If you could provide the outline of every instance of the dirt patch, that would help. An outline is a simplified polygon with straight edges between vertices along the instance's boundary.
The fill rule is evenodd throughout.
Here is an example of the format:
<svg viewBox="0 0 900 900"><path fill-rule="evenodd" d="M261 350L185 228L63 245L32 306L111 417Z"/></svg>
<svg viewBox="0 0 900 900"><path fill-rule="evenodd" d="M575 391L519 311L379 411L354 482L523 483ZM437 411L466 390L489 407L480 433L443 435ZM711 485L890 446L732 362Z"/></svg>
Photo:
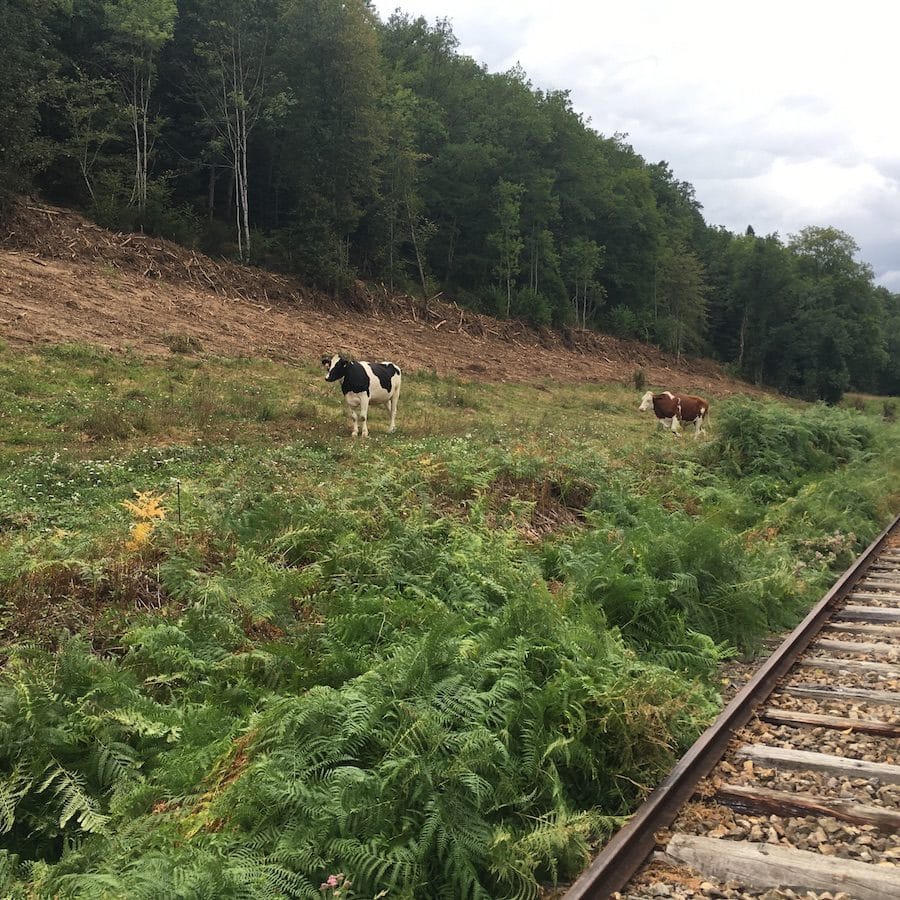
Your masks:
<svg viewBox="0 0 900 900"><path fill-rule="evenodd" d="M726 375L720 366L708 360L680 361L650 346L591 332L557 332L476 314L444 300L423 301L359 283L339 301L286 276L215 259L155 237L108 232L69 210L20 202L0 227L0 337L14 347L81 341L113 351L129 350L148 355L167 355L176 350L226 356L265 357L286 361L315 362L323 352L342 349L364 358L391 358L410 371L430 371L474 381L539 383L543 381L591 382L616 381L628 384L640 368L650 384L719 395L753 390Z"/></svg>
<svg viewBox="0 0 900 900"><path fill-rule="evenodd" d="M516 526L522 536L536 543L542 541L547 535L583 523L583 511L592 498L595 486L585 483L566 485L551 479L536 480L503 476L492 483L488 491L493 505L502 508L513 501L530 501L532 505L526 518L519 521Z"/></svg>
<svg viewBox="0 0 900 900"><path fill-rule="evenodd" d="M6 645L26 639L46 648L55 648L62 634L80 632L88 636L96 651L109 650L110 635L117 633L121 620L141 611L152 611L164 615L177 613L178 605L173 606L153 575L154 567L149 560L135 555L124 560L110 563L100 577L91 576L74 564L53 562L17 578L10 583L4 621L0 631L0 644Z"/></svg>

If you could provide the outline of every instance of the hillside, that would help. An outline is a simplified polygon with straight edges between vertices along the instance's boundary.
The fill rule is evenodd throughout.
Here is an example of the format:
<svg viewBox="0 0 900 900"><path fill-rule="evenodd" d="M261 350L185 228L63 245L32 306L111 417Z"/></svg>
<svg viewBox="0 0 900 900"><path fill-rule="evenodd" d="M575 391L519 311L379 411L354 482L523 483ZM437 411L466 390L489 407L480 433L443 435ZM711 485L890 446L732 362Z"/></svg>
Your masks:
<svg viewBox="0 0 900 900"><path fill-rule="evenodd" d="M540 897L571 879L709 723L736 675L722 663L757 651L769 635L791 627L900 504L900 426L871 401L859 408L812 407L721 395L739 387L706 362L682 369L646 348L592 335L556 336L468 314L451 305L356 293L345 307L277 275L238 268L141 235L111 235L62 210L20 209L0 255L0 645L0 897L158 897L160 885L206 897L335 898ZM339 390L324 381L314 359L324 346L342 346L360 353L390 354L418 374L406 383L395 434L377 411L369 441L350 441ZM675 441L638 412L632 374L640 365L653 381L717 393L709 439Z"/></svg>
<svg viewBox="0 0 900 900"><path fill-rule="evenodd" d="M679 361L651 346L593 333L539 331L517 322L502 321L460 309L456 304L433 299L427 305L406 295L373 294L359 281L353 296L337 301L284 276L213 259L163 239L106 231L70 210L21 202L0 231L0 338L12 346L23 347L42 343L83 342L118 351L129 349L145 355L168 354L174 345L191 346L210 354L310 361L335 348L366 357L392 358L409 371L427 370L470 380L536 382L546 379L574 382L617 381L630 384L633 373L640 367L651 385L723 394L753 390L726 375L720 366L708 360Z"/></svg>

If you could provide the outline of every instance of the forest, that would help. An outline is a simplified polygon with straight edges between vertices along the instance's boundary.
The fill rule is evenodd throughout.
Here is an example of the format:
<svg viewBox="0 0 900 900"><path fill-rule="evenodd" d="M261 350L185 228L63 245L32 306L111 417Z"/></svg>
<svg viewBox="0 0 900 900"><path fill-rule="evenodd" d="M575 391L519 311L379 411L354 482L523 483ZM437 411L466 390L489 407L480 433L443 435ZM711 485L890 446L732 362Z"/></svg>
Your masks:
<svg viewBox="0 0 900 900"><path fill-rule="evenodd" d="M704 354L720 360L737 376L804 399L839 400L845 390L900 394L900 297L877 285L852 236L828 225L811 224L794 235L735 233L706 224L692 184L679 180L666 161L648 162L622 134L600 135L575 111L569 92L540 90L520 68L496 74L461 52L448 20L428 21L398 11L384 21L362 0L0 0L7 38L0 64L0 210L16 194L34 191L54 202L82 209L103 226L162 235L212 253L297 275L337 295L357 278L428 298L440 294L466 307L553 327L589 328L656 343L675 354Z"/></svg>

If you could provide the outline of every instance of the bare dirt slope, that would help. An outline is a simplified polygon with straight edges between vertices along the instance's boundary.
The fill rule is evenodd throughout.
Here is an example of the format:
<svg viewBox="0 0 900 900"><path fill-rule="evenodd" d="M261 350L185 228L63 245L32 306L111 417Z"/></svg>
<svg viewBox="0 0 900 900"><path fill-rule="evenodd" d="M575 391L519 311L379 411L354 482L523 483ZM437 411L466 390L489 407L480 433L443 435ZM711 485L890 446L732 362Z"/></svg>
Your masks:
<svg viewBox="0 0 900 900"><path fill-rule="evenodd" d="M268 357L296 362L317 360L322 353L341 349L363 358L392 359L409 371L428 370L473 380L538 382L542 380L631 382L634 371L642 368L651 386L721 394L750 390L725 374L719 365L705 360L677 361L647 345L592 333L539 330L465 311L452 303L433 300L427 303L357 284L351 295L338 301L310 289L288 277L211 258L160 238L108 232L68 210L22 201L0 227L0 339L12 347L75 341L151 355L170 353L174 344L198 346L203 353L232 356Z"/></svg>

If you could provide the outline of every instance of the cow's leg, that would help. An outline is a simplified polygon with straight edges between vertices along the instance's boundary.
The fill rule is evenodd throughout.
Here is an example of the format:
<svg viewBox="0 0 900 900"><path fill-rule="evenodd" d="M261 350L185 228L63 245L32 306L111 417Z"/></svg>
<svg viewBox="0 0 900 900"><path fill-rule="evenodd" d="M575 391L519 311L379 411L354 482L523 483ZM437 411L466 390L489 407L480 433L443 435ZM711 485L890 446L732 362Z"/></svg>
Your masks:
<svg viewBox="0 0 900 900"><path fill-rule="evenodd" d="M673 416L671 423L671 430L675 436L679 436L680 427L679 425L679 421L677 416Z"/></svg>
<svg viewBox="0 0 900 900"><path fill-rule="evenodd" d="M351 436L355 438L359 434L358 413L360 405L357 393L349 392L344 397L348 413L352 422Z"/></svg>
<svg viewBox="0 0 900 900"><path fill-rule="evenodd" d="M395 422L398 401L399 391L395 391L392 396L388 401L388 409L390 416L390 421L388 431L390 433L394 432L396 427Z"/></svg>
<svg viewBox="0 0 900 900"><path fill-rule="evenodd" d="M701 411L698 415L695 421L695 432L694 436L697 440L703 431L703 414Z"/></svg>
<svg viewBox="0 0 900 900"><path fill-rule="evenodd" d="M359 413L362 425L361 437L366 438L369 436L367 425L367 414L369 402L369 394L360 394Z"/></svg>

